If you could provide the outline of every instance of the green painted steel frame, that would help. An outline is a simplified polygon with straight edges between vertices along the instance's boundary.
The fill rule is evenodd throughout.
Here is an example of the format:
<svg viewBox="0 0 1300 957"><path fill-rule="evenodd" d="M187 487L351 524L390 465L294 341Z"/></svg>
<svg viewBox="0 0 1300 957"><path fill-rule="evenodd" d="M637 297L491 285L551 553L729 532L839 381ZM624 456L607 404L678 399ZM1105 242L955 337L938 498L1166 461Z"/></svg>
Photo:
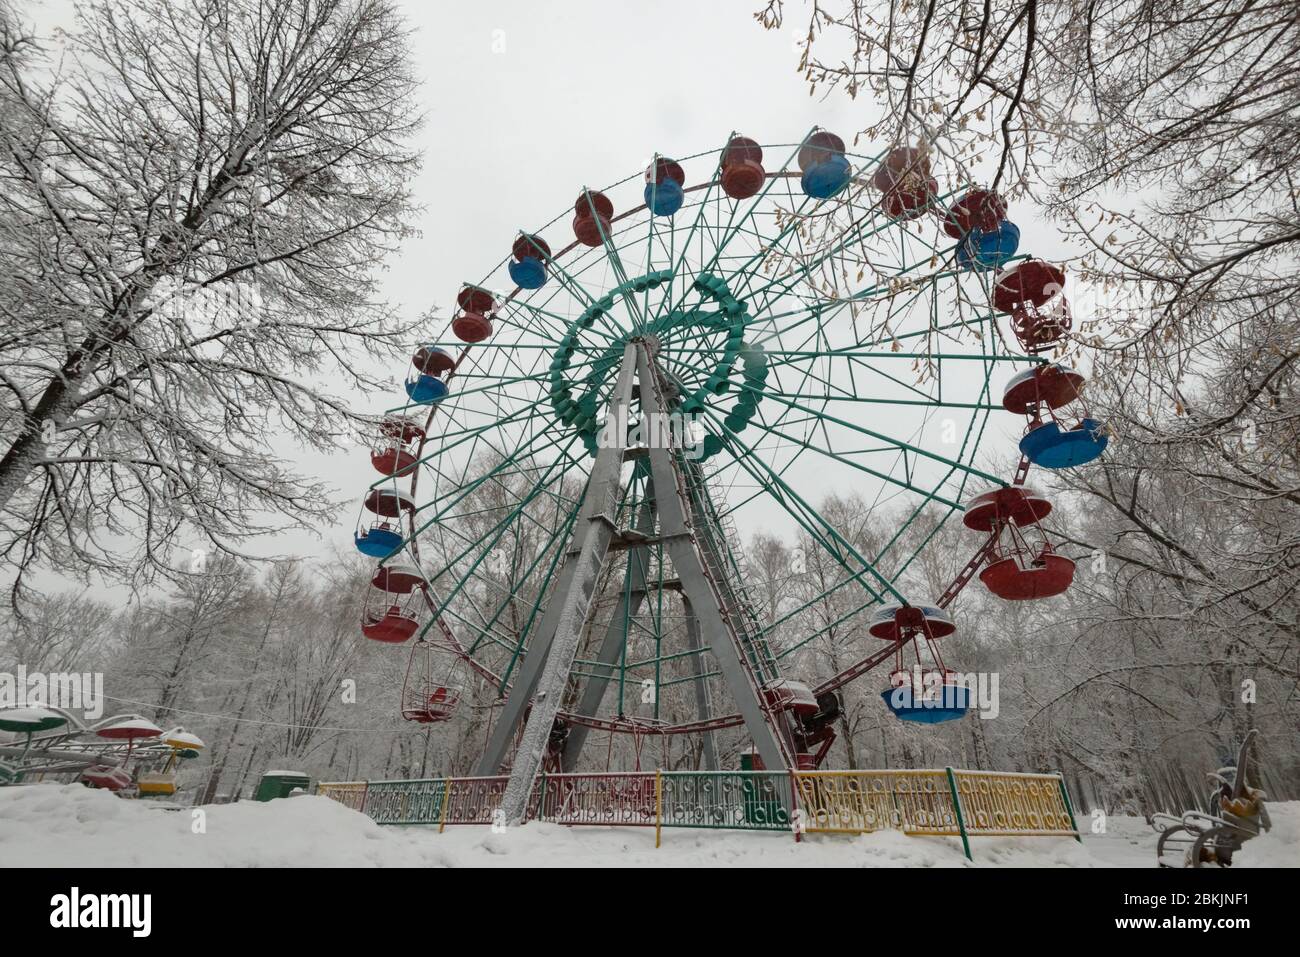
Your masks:
<svg viewBox="0 0 1300 957"><path fill-rule="evenodd" d="M540 376L525 357L552 355L551 372L586 370L596 398L605 356L683 306L705 277L718 282L724 291L706 290L738 324L727 340L745 335L745 347L763 349L763 377L731 384L732 364L712 357L696 371L707 384L737 388L746 421L702 401L699 410L734 457L724 467L749 476L763 490L842 567L847 575L831 589L862 588L862 600L838 620L775 651L774 661L786 659L822 634L883 600L903 600L896 582L960 506L970 479L1006 484L969 463L993 409L989 377L997 363L1046 361L984 349L974 354L921 348L900 351L901 343L976 332L981 341L995 342L993 315L985 313L944 323L938 315L938 285L961 273L933 264L950 249L910 257L899 233L899 266L884 280L830 298L804 299L793 290L855 255L854 248L901 227L877 213L860 217L812 253L804 249L803 218L822 204L796 194L789 169L801 144L780 145L789 154L753 202L731 205L720 193L719 163L710 180L686 191L700 199L684 209L688 229L646 214L644 276L629 278L627 211L600 225L600 246L585 251L573 244L544 261L556 283L538 296L499 295L495 320L516 337L473 346L499 361L479 367L462 362L472 349L463 347L454 377L470 386L428 412L454 420L466 399L498 402ZM541 611L581 496L559 492L563 478L583 470L580 442L589 446L594 422L568 434L534 426L569 384L552 380L550 391L481 425L452 422L418 463L442 486L412 514L408 541L417 560L419 537L437 530L440 542L454 542L431 581L431 618L419 635L424 638L439 616L469 634L458 646L467 655L501 654L499 666L479 669L505 691ZM828 456L867 476L921 497L905 522L876 556L861 555L784 476L799 455L781 463L765 459L765 441ZM971 413L956 458L937 454L918 442L898 439L827 411L830 403L909 406ZM905 315L929 296L930 321L919 331L888 331L888 338L831 347L822 328L841 311L889 299L889 315ZM489 554L525 526L541 532L543 545L493 597L475 596L471 611L458 610L471 580L490 591L498 586L482 571ZM874 468L816 441L828 425L884 443L901 454L902 470ZM472 496L491 488L518 496L484 534L462 535L453 524L477 514L466 506ZM663 676L664 663L708 650L663 653L661 633L654 633L654 656L619 657L619 710L629 669L653 665L656 690L694 679ZM944 362L981 362L984 376L977 402L942 394ZM907 557L890 555L906 529L930 505L943 510L936 526ZM457 449L464 451L466 470L479 448L500 458L487 474L459 480L441 465ZM900 359L936 364L935 390L929 393L884 367ZM789 200L789 216L773 237L758 220L763 200L778 197L783 187ZM914 398L890 398L858 393L857 373L877 375ZM800 365L808 360L845 363L850 387ZM500 628L503 614L516 611L525 584L536 582L522 626ZM603 262L618 283L602 295L587 287ZM867 189L865 175L884 153L857 158L853 189ZM803 609L794 609L757 630L762 643ZM916 478L914 463L922 459L943 467L938 480ZM769 278L759 270L774 257L788 257L794 266ZM565 294L583 308L577 319L552 305ZM763 434L757 442L743 443L736 427L754 423ZM737 238L760 247L753 254L726 255ZM526 437L516 445L498 438L517 425ZM624 302L631 324L620 322L611 309L616 299ZM521 476L531 484L521 493L510 491L506 482ZM650 628L663 628L662 590ZM651 306L650 290L665 285L657 310ZM726 564L738 573L739 566L729 547L724 549ZM799 307L779 312L774 307L790 298ZM572 406L566 405L560 418L573 426ZM535 514L542 504L555 507L544 519ZM716 149L687 158L721 156ZM760 398L771 414L756 414ZM647 626L629 619L627 631ZM720 520L740 506L720 510Z"/></svg>

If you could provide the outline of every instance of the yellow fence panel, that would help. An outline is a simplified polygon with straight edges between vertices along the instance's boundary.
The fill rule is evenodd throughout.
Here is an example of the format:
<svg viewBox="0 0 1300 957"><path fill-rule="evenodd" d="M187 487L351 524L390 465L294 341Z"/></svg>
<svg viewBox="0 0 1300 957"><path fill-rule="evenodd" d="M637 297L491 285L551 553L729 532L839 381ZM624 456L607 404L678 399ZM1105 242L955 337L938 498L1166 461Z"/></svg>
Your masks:
<svg viewBox="0 0 1300 957"><path fill-rule="evenodd" d="M1079 836L1064 787L1058 775L957 770L953 772L966 832L972 836Z"/></svg>
<svg viewBox="0 0 1300 957"><path fill-rule="evenodd" d="M366 782L319 782L317 788L317 794L328 797L356 811L363 811L368 786Z"/></svg>
<svg viewBox="0 0 1300 957"><path fill-rule="evenodd" d="M861 833L884 829L896 829L908 834L958 836L960 829L946 772L941 770L910 770L876 771L820 771L794 772L802 829L810 833L827 832Z"/></svg>

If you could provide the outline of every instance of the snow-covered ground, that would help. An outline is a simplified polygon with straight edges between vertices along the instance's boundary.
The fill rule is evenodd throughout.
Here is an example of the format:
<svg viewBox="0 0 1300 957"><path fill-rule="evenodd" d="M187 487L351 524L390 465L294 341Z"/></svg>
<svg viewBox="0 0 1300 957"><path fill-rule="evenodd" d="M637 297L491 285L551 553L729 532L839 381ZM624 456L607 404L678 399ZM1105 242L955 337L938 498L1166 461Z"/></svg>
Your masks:
<svg viewBox="0 0 1300 957"><path fill-rule="evenodd" d="M861 836L811 835L798 844L788 835L717 831L664 830L662 848L654 848L654 829L556 826L534 822L499 834L486 827L450 827L441 835L433 828L381 828L362 815L323 797L304 796L264 803L252 802L172 810L71 784L0 788L0 866L568 866L837 866L870 867L909 866L1154 867L1155 834L1141 819L1111 817L1105 835L1088 835L1082 844L1059 838L973 838L974 863L965 860L958 839L907 837L893 831ZM1300 866L1300 801L1269 805L1274 829L1244 847L1233 866Z"/></svg>

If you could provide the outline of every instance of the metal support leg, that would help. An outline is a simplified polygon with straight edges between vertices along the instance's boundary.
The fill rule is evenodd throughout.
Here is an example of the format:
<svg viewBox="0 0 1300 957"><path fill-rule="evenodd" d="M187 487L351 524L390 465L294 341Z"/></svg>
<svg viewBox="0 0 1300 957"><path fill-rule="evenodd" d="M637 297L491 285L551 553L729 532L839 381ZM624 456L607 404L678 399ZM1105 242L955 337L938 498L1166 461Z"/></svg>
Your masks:
<svg viewBox="0 0 1300 957"><path fill-rule="evenodd" d="M529 649L542 652L543 659L533 695L526 687L514 687L506 708L515 705L514 714L521 713L531 696L531 708L516 755L501 807L506 823L515 825L524 819L536 773L541 766L584 626L615 529L613 521L614 500L618 490L625 436L618 438L619 424L628 422L638 344L628 342L615 389L607 411L607 429L612 423L618 441L608 442L598 450L583 500L575 540L565 559L565 575L551 596L545 617L554 619L555 627L547 649ZM514 728L508 726L504 712L497 729L507 745ZM495 756L487 754L484 763Z"/></svg>
<svg viewBox="0 0 1300 957"><path fill-rule="evenodd" d="M497 774L523 712L531 706L501 807L507 824L521 823L526 813L535 776L544 759L615 529L612 518L623 456L622 438L599 447L570 545L538 631L533 640L479 769L482 775ZM679 579L688 614L688 638L694 649L709 646L764 764L770 771L793 767L793 746L781 736L780 716L767 713L756 678L745 658L743 622L735 621L737 609L728 607L731 582L712 578L696 536L708 530L692 528L687 489L673 450L653 446L647 455L659 518L660 538ZM607 414L616 423L628 422L633 380L638 380L641 417L666 415L666 405L644 344L628 343ZM648 554L630 556L642 585L628 589L626 610L612 622L599 651L604 677L589 680L578 710L593 713L605 691L610 671L625 638L622 618L635 612L631 593L644 594ZM710 704L702 672L698 670L697 699L702 719L709 714ZM585 733L576 727L577 744L566 747L565 766L570 766L580 753ZM706 736L706 760L715 768L717 759L711 736ZM727 574L720 564L712 575ZM692 656L702 669L699 654Z"/></svg>
<svg viewBox="0 0 1300 957"><path fill-rule="evenodd" d="M583 715L594 715L598 712L626 640L628 623L638 615L645 598L649 566L649 548L643 545L629 549L627 578L624 589L598 650L592 675L584 687L576 712ZM586 725L575 725L570 729L562 757L562 766L565 771L575 770L590 731ZM647 535L653 531L655 512L653 501L649 499L642 507L638 516L637 529Z"/></svg>
<svg viewBox="0 0 1300 957"><path fill-rule="evenodd" d="M745 669L736 641L719 611L720 602L703 570L696 548L688 533L683 530L679 537L668 541L668 549L682 582L683 590L696 610L703 637L710 647L726 682L734 697L747 729L753 738L765 768L772 770L783 770L793 766L793 759L786 756L777 731L768 720L755 687Z"/></svg>
<svg viewBox="0 0 1300 957"><path fill-rule="evenodd" d="M515 679L478 766L477 775L492 776L499 772L524 713L536 690L542 669L547 659L562 606L553 597L527 650ZM558 596L567 593L571 587L576 563L566 558L557 575L553 596ZM577 545L579 540L575 537L573 545Z"/></svg>

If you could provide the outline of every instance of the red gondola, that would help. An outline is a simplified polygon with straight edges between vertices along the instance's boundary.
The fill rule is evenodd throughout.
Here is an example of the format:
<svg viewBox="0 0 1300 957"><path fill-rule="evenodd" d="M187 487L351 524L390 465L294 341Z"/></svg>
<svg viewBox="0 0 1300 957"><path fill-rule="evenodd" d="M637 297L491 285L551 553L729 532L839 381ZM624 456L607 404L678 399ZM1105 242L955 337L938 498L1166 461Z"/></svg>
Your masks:
<svg viewBox="0 0 1300 957"><path fill-rule="evenodd" d="M761 190L766 178L766 173L762 165L762 149L756 141L743 136L735 136L730 140L721 157L722 174L721 178L723 190L729 197L739 200L751 198Z"/></svg>
<svg viewBox="0 0 1300 957"><path fill-rule="evenodd" d="M539 236L527 234L521 234L512 245L512 256L517 261L522 261L528 258L535 258L543 261L551 259L551 252L549 245Z"/></svg>
<svg viewBox="0 0 1300 957"><path fill-rule="evenodd" d="M401 711L403 719L423 724L438 723L451 719L463 695L463 690L457 679L459 659L449 650L440 648L432 642L421 640L413 646L402 690Z"/></svg>
<svg viewBox="0 0 1300 957"><path fill-rule="evenodd" d="M393 564L379 567L372 578L362 618L362 633L371 640L389 643L401 643L412 637L419 626L420 612L424 605L423 591L425 579L418 569L408 565Z"/></svg>
<svg viewBox="0 0 1300 957"><path fill-rule="evenodd" d="M968 192L950 208L944 219L943 228L945 233L954 239L961 239L969 235L973 230L992 231L1007 217L1007 207L1005 202L996 192L980 189L973 189Z"/></svg>
<svg viewBox="0 0 1300 957"><path fill-rule="evenodd" d="M387 643L401 643L411 638L419 627L419 619L414 609L401 602L394 602L375 608L367 608L363 614L361 630L365 637L372 640ZM376 592L380 595L387 595L382 592ZM371 601L368 597L367 604Z"/></svg>
<svg viewBox="0 0 1300 957"><path fill-rule="evenodd" d="M426 436L423 427L413 418L397 415L388 415L380 423L376 440L371 450L371 461L375 469L383 475L396 476L408 472L416 462L419 443Z"/></svg>
<svg viewBox="0 0 1300 957"><path fill-rule="evenodd" d="M488 313L494 309L495 305L494 297L491 291L466 283L457 295L457 303L460 309L467 312Z"/></svg>
<svg viewBox="0 0 1300 957"><path fill-rule="evenodd" d="M1017 553L990 563L980 574L980 579L993 594L1006 600L1029 600L1052 597L1064 593L1072 582L1076 564L1066 557L1055 554L1050 542L1044 542L1032 559L1026 561L1026 554Z"/></svg>
<svg viewBox="0 0 1300 957"><path fill-rule="evenodd" d="M873 185L882 192L881 209L891 218L915 218L923 214L932 204L938 193L938 185L931 173L928 155L919 149L908 147L899 147L890 151L872 176Z"/></svg>
<svg viewBox="0 0 1300 957"><path fill-rule="evenodd" d="M81 781L87 786L115 792L129 788L133 783L131 774L123 768L97 765L85 769L81 773Z"/></svg>
<svg viewBox="0 0 1300 957"><path fill-rule="evenodd" d="M987 533L993 539L989 563L980 573L979 578L994 595L1009 600L1026 600L1051 597L1065 592L1072 582L1075 568L1073 561L1056 553L1039 523L1051 512L1051 503L1037 491L1024 486L1009 486L980 494L968 504L963 521L967 527Z"/></svg>
<svg viewBox="0 0 1300 957"><path fill-rule="evenodd" d="M786 678L775 678L764 684L763 690L768 706L775 711L791 710L797 715L812 715L818 711L818 702L810 687L806 683Z"/></svg>
<svg viewBox="0 0 1300 957"><path fill-rule="evenodd" d="M601 246L605 237L609 235L614 209L612 202L601 192L583 190L575 204L575 216L573 227L576 238L585 245L596 247Z"/></svg>
<svg viewBox="0 0 1300 957"><path fill-rule="evenodd" d="M452 321L451 326L454 335L462 341L471 344L483 341L491 336L493 330L491 315L496 305L492 293L487 290L467 284L459 293L457 299L459 311Z"/></svg>
<svg viewBox="0 0 1300 957"><path fill-rule="evenodd" d="M419 372L441 378L455 367L455 358L445 350L433 345L425 345L418 348L412 357L412 364Z"/></svg>
<svg viewBox="0 0 1300 957"><path fill-rule="evenodd" d="M992 304L995 309L1010 316L1012 331L1028 353L1039 353L1047 350L1069 332L1072 322L1068 301L1064 294L1065 274L1063 269L1042 260L1030 259L1019 263L1005 270L996 277L992 295Z"/></svg>

